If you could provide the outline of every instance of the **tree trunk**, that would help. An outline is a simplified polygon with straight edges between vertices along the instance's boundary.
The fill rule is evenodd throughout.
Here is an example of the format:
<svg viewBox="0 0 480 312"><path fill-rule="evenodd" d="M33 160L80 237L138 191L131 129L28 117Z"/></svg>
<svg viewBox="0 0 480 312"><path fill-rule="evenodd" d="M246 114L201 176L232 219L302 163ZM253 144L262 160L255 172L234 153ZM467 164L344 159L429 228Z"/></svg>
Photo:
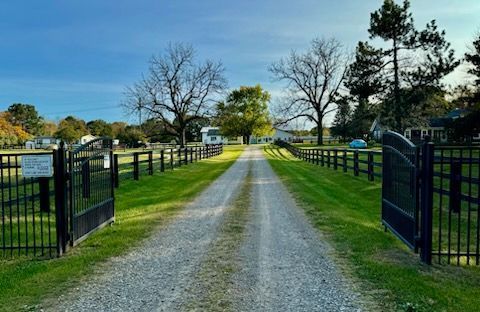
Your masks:
<svg viewBox="0 0 480 312"><path fill-rule="evenodd" d="M321 113L317 113L318 117L317 130L317 145L323 145L323 117Z"/></svg>
<svg viewBox="0 0 480 312"><path fill-rule="evenodd" d="M249 145L250 145L250 135L245 135L246 144Z"/></svg>
<svg viewBox="0 0 480 312"><path fill-rule="evenodd" d="M186 128L185 126L182 130L181 128L179 139L179 143L181 148L185 147L186 143Z"/></svg>

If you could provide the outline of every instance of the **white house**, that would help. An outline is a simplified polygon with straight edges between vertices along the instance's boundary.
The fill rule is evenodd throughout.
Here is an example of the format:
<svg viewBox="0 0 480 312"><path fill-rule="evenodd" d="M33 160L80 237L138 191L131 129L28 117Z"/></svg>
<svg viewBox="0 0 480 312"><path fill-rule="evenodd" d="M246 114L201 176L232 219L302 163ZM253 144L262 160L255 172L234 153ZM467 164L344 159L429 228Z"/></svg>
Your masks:
<svg viewBox="0 0 480 312"><path fill-rule="evenodd" d="M200 131L201 133L202 139L202 143L205 144L226 144L228 141L228 139L223 137L220 133L219 127L202 127Z"/></svg>
<svg viewBox="0 0 480 312"><path fill-rule="evenodd" d="M250 139L250 143L253 144L273 143L276 140L282 140L288 142L292 142L294 137L294 135L288 131L277 128L273 128L273 134L270 136L262 136L258 137L252 136Z"/></svg>
<svg viewBox="0 0 480 312"><path fill-rule="evenodd" d="M97 139L97 137L90 134L88 134L83 136L82 136L78 142L78 144L82 144L82 145L87 143L93 140Z"/></svg>

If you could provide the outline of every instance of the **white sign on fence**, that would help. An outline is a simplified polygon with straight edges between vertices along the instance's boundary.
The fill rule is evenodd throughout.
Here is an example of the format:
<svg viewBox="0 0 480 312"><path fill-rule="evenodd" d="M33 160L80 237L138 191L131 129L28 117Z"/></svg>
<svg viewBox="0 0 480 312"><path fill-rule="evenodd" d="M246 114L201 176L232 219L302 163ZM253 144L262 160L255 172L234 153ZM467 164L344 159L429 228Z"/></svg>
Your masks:
<svg viewBox="0 0 480 312"><path fill-rule="evenodd" d="M26 155L22 157L21 161L22 173L23 177L52 177L53 173L52 156L50 155Z"/></svg>
<svg viewBox="0 0 480 312"><path fill-rule="evenodd" d="M109 154L105 154L104 157L104 169L109 169L110 167L110 156Z"/></svg>

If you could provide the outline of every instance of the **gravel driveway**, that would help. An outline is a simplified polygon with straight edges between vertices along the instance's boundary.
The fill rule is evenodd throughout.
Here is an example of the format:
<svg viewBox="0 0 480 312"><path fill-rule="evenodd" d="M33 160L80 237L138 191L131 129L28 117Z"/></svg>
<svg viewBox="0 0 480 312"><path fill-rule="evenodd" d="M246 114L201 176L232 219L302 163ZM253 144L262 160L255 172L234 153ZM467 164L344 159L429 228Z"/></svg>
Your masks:
<svg viewBox="0 0 480 312"><path fill-rule="evenodd" d="M245 229L245 237L234 254L239 266L233 274L228 295L233 303L229 310L237 311L360 311L359 299L339 273L328 255L330 249L308 222L269 165L259 148L252 147L246 149L238 161L184 209L174 221L164 229L155 234L141 246L124 256L112 259L107 265L102 266L103 274L99 274L59 301L61 305L54 308L60 311L176 311L186 309L197 310L185 300L191 300L191 288L198 284L196 280L204 264L212 265L210 261L205 261L209 250L214 243L225 216L234 201L249 170L251 187L251 204Z"/></svg>

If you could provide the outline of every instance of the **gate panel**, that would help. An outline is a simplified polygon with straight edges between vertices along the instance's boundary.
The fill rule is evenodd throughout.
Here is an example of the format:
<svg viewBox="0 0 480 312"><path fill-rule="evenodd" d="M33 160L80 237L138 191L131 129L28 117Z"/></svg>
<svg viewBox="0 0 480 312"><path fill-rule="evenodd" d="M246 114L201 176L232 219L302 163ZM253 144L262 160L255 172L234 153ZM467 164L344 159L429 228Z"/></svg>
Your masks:
<svg viewBox="0 0 480 312"><path fill-rule="evenodd" d="M398 133L387 131L383 136L383 168L382 197L382 223L411 248L415 250L417 246L419 211L418 210L419 203L418 196L418 166L419 150L413 143Z"/></svg>
<svg viewBox="0 0 480 312"><path fill-rule="evenodd" d="M107 138L101 138L89 142L81 146L77 149L69 153L70 188L69 192L71 245L75 245L88 236L91 232L108 224L114 221L114 193L112 140Z"/></svg>

